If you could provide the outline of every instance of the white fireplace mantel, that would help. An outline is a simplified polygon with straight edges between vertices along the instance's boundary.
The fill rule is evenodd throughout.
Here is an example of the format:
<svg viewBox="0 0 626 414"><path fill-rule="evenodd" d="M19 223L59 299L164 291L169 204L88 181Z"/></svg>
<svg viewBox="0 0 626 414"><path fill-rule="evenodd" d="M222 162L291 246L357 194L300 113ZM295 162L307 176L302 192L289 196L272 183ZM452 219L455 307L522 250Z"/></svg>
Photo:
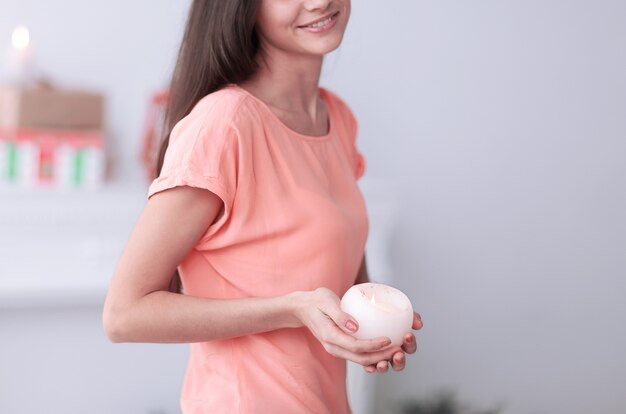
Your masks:
<svg viewBox="0 0 626 414"><path fill-rule="evenodd" d="M101 304L117 260L145 201L146 187L140 184L128 185L117 184L106 186L96 191L47 189L0 188L0 308Z"/></svg>

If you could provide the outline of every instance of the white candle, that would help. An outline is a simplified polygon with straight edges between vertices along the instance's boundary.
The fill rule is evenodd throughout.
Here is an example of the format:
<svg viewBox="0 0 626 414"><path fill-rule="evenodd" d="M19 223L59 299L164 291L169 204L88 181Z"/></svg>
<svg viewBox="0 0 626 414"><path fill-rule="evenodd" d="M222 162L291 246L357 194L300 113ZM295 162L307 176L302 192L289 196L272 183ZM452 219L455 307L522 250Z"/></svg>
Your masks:
<svg viewBox="0 0 626 414"><path fill-rule="evenodd" d="M371 339L382 336L387 337L396 345L401 345L405 334L411 331L413 319L413 308L409 299L402 291L386 285L371 283L364 283L351 287L342 298L340 304L341 309L356 319L359 327L358 331L353 334L357 339Z"/></svg>
<svg viewBox="0 0 626 414"><path fill-rule="evenodd" d="M33 54L29 31L26 27L21 25L14 28L11 38L11 45L7 52L8 75L11 81L21 85L28 83L32 75L32 66Z"/></svg>

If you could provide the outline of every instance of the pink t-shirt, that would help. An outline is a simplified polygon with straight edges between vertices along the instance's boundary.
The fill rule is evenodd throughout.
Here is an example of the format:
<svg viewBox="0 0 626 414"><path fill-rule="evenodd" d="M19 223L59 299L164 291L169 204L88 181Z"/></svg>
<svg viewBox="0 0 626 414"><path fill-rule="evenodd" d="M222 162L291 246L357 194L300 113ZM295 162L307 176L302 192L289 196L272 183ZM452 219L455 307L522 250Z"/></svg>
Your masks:
<svg viewBox="0 0 626 414"><path fill-rule="evenodd" d="M230 85L204 97L173 130L161 175L150 187L148 196L176 186L189 186L207 189L219 196L225 204L225 214L210 227L179 267L185 294L210 298L272 297L298 290L307 291L326 286L341 297L354 282L363 256L368 228L365 204L356 182L364 172L364 160L355 146L357 123L349 108L338 96L320 87L320 95L327 105L329 116L329 133L317 137L302 135L288 128L265 103L237 85ZM191 352L181 397L181 406L184 413L342 414L350 412L346 394L346 362L330 355L306 328L280 330L230 339L191 344Z"/></svg>

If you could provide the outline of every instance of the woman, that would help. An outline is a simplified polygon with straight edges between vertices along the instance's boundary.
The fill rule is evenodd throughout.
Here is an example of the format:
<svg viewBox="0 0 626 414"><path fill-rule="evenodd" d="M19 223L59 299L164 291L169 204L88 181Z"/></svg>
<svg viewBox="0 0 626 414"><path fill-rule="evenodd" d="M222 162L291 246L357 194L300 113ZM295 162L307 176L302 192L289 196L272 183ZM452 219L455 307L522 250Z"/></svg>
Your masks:
<svg viewBox="0 0 626 414"><path fill-rule="evenodd" d="M339 298L351 285L368 281L364 255L367 227L365 205L355 182L364 172L363 158L355 146L357 122L345 102L318 84L324 55L339 47L350 15L350 0L195 0L192 4L173 79L167 117L168 138L164 142L158 177L149 188L148 200L116 268L105 304L104 325L108 336L115 342L191 343L191 353L181 397L183 413L350 413L345 389L346 359L363 365L369 373L403 369L406 354L415 352L415 337L408 332L403 347L391 346L388 337L357 341L349 334L358 330L357 321L339 309ZM177 267L182 285L184 295L170 285ZM420 329L422 323L416 314L413 328Z"/></svg>

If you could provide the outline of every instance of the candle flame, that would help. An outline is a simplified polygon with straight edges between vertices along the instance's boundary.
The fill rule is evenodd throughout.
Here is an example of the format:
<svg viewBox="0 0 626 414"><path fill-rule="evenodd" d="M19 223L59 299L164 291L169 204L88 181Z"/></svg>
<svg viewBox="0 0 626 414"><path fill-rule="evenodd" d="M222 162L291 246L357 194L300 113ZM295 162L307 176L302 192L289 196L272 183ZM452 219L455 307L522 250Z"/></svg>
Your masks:
<svg viewBox="0 0 626 414"><path fill-rule="evenodd" d="M383 311L388 312L392 312L395 310L393 306L389 306L389 304L377 302L375 298L375 294L373 294L370 299L370 303L377 308Z"/></svg>
<svg viewBox="0 0 626 414"><path fill-rule="evenodd" d="M29 30L25 26L21 25L15 28L12 34L12 39L11 37L13 47L18 50L21 51L25 50L29 45L30 43L30 37Z"/></svg>

